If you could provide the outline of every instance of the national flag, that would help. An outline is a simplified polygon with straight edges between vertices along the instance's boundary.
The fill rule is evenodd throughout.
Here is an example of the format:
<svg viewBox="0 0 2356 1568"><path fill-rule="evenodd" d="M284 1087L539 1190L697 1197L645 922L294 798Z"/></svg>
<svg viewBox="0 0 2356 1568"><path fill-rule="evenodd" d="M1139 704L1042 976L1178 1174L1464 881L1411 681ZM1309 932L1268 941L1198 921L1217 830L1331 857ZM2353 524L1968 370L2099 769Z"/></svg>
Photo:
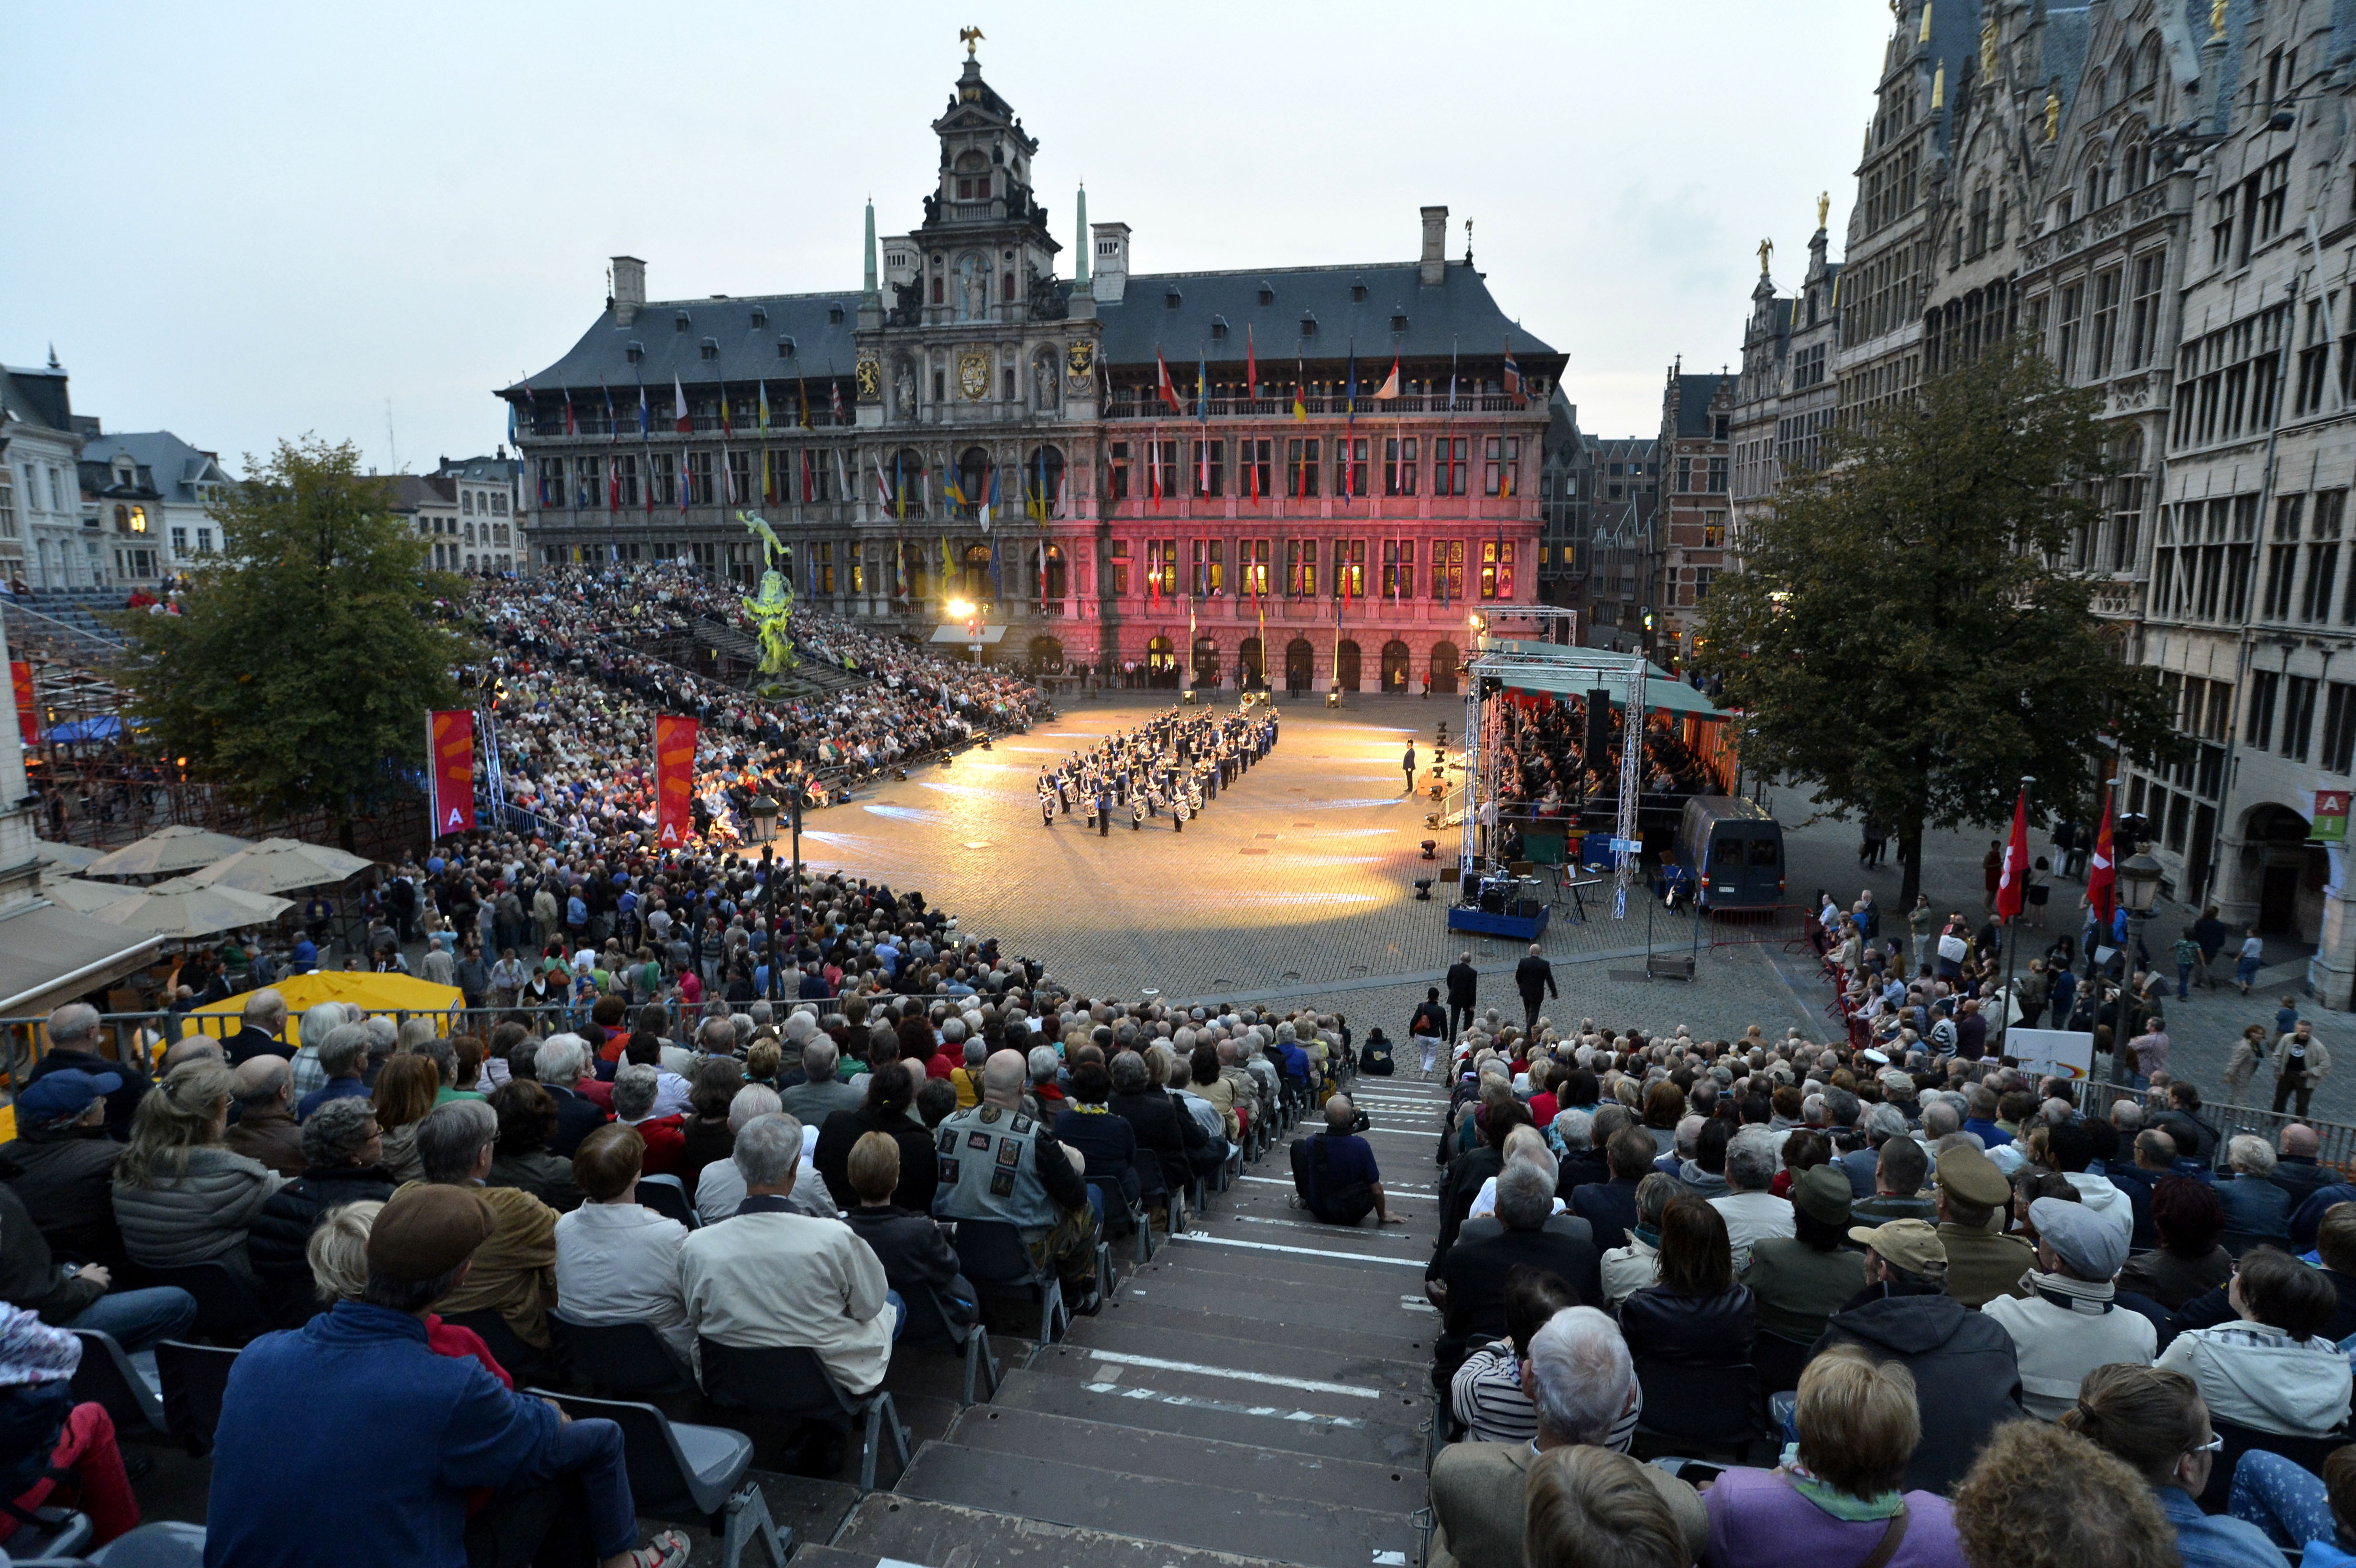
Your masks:
<svg viewBox="0 0 2356 1568"><path fill-rule="evenodd" d="M1258 381L1256 361L1256 349L1251 326L1248 323L1247 358L1247 374L1248 396L1255 400L1258 396Z"/></svg>
<svg viewBox="0 0 2356 1568"><path fill-rule="evenodd" d="M1158 439L1149 439L1148 447L1148 473L1150 496L1154 507L1158 512L1162 498L1162 486L1160 464L1161 443Z"/></svg>
<svg viewBox="0 0 2356 1568"><path fill-rule="evenodd" d="M830 378L832 403L832 420L838 426L846 422L844 405L841 394L840 382Z"/></svg>
<svg viewBox="0 0 2356 1568"><path fill-rule="evenodd" d="M811 427L809 408L806 376L798 375L798 394L799 405L798 425L805 430Z"/></svg>
<svg viewBox="0 0 2356 1568"><path fill-rule="evenodd" d="M720 414L721 427L724 437L733 435L733 425L730 409L730 399L726 388L723 383L719 390L718 400Z"/></svg>
<svg viewBox="0 0 2356 1568"><path fill-rule="evenodd" d="M1035 492L1036 518L1045 521L1051 515L1051 499L1047 485L1044 463L1045 448L1044 444L1035 450L1036 478Z"/></svg>
<svg viewBox="0 0 2356 1568"><path fill-rule="evenodd" d="M993 464L989 469L989 482L988 492L981 509L981 525L985 530L990 527L991 515L1000 505L1000 468Z"/></svg>
<svg viewBox="0 0 2356 1568"><path fill-rule="evenodd" d="M1257 438L1247 437L1243 443L1244 470L1249 499L1256 504L1260 498L1258 484Z"/></svg>
<svg viewBox="0 0 2356 1568"><path fill-rule="evenodd" d="M1398 358L1395 356L1394 363L1386 379L1373 395L1374 400L1387 401L1398 398L1400 394L1400 375Z"/></svg>
<svg viewBox="0 0 2356 1568"><path fill-rule="evenodd" d="M573 404L567 388L563 390L565 411L565 435L570 436L579 435L579 430Z"/></svg>
<svg viewBox="0 0 2356 1568"><path fill-rule="evenodd" d="M1345 388L1345 413L1354 424L1355 390L1355 347L1353 344L1349 353Z"/></svg>
<svg viewBox="0 0 2356 1568"><path fill-rule="evenodd" d="M809 450L805 448L801 453L801 501L807 505L811 499L812 481L812 472Z"/></svg>
<svg viewBox="0 0 2356 1568"><path fill-rule="evenodd" d="M608 456L608 511L617 511L619 507L619 473L618 463Z"/></svg>
<svg viewBox="0 0 2356 1568"><path fill-rule="evenodd" d="M2029 857L2029 839L2026 804L2026 792L2024 787L2017 795L2015 811L1999 872L1996 905L1998 917L2008 921L2021 914L2025 903L2024 886Z"/></svg>
<svg viewBox="0 0 2356 1568"><path fill-rule="evenodd" d="M1305 370L1301 361L1297 358L1295 389L1292 403L1291 415L1294 421L1304 423L1308 418L1305 404Z"/></svg>
<svg viewBox="0 0 2356 1568"><path fill-rule="evenodd" d="M765 433L771 429L770 410L766 389L766 379L762 379L758 385L757 408L757 429Z"/></svg>
<svg viewBox="0 0 2356 1568"><path fill-rule="evenodd" d="M848 480L847 467L841 448L832 448L834 464L837 472L838 486L841 495L847 501L852 498L852 491Z"/></svg>
<svg viewBox="0 0 2356 1568"><path fill-rule="evenodd" d="M681 433L691 432L692 423L683 389L679 378L675 373L674 379L674 398L673 426L675 431Z"/></svg>
<svg viewBox="0 0 2356 1568"><path fill-rule="evenodd" d="M963 490L958 470L953 468L946 471L944 481L945 495L956 507L962 508L971 504Z"/></svg>
<svg viewBox="0 0 2356 1568"><path fill-rule="evenodd" d="M642 382L638 386L638 405L637 417L639 432L643 440L650 432L650 415L645 389Z"/></svg>
<svg viewBox="0 0 2356 1568"><path fill-rule="evenodd" d="M893 488L897 517L904 521L905 517L905 476L902 458L896 453L894 458Z"/></svg>
<svg viewBox="0 0 2356 1568"><path fill-rule="evenodd" d="M679 510L683 515L688 509L690 487L690 475L689 453L683 447L678 461L677 496Z"/></svg>
<svg viewBox="0 0 2356 1568"><path fill-rule="evenodd" d="M1516 363L1508 347L1505 353L1501 375L1501 382L1505 394L1519 400L1523 396L1523 381Z"/></svg>
<svg viewBox="0 0 2356 1568"><path fill-rule="evenodd" d="M2088 863L2085 895L2090 906L2097 912L2107 925L2111 914L2115 885L2115 871L2112 803L2106 791L2096 842Z"/></svg>
<svg viewBox="0 0 2356 1568"><path fill-rule="evenodd" d="M1157 348L1158 384L1157 393L1178 417L1184 417L1186 411L1180 397L1176 390L1162 351Z"/></svg>
<svg viewBox="0 0 2356 1568"><path fill-rule="evenodd" d="M1206 359L1198 356L1197 382L1195 399L1195 414L1199 421L1207 421L1208 411L1206 371Z"/></svg>

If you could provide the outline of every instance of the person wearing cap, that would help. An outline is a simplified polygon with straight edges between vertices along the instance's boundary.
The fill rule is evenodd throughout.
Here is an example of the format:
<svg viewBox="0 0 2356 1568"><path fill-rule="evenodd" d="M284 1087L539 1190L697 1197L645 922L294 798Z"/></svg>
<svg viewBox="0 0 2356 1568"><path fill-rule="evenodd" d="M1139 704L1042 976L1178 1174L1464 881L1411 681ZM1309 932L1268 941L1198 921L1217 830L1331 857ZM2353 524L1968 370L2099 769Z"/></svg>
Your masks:
<svg viewBox="0 0 2356 1568"><path fill-rule="evenodd" d="M1755 1296L1759 1330L1803 1344L1811 1344L1823 1333L1826 1319L1864 1288L1864 1255L1846 1249L1852 1200L1850 1185L1839 1168L1826 1164L1811 1168L1794 1182L1790 1198L1794 1235L1762 1237L1751 1244L1748 1266L1739 1277Z"/></svg>
<svg viewBox="0 0 2356 1568"><path fill-rule="evenodd" d="M1977 1308L1998 1297L2026 1295L2021 1279L2035 1264L2034 1249L2026 1240L1991 1228L2011 1201L2010 1183L1986 1155L1961 1144L1943 1153L1934 1176L1938 1235L1945 1257L1945 1293L1965 1307Z"/></svg>
<svg viewBox="0 0 2356 1568"><path fill-rule="evenodd" d="M2116 1362L2150 1365L2157 1348L2157 1330L2148 1317L2116 1305L2115 1279L2127 1256L2126 1238L2116 1226L2084 1204L2041 1197L2031 1203L2029 1218L2038 1233L2038 1272L2029 1277L2029 1296L1989 1301L1983 1313L2012 1336L2020 1365L2024 1409L2041 1419L2054 1420L2074 1404L2082 1378L2094 1367Z"/></svg>
<svg viewBox="0 0 2356 1568"><path fill-rule="evenodd" d="M685 1537L667 1531L641 1550L620 1429L608 1420L570 1420L550 1400L510 1392L477 1360L436 1354L428 1342L429 1318L465 1282L477 1252L494 1236L495 1221L474 1189L439 1184L406 1187L383 1206L368 1232L366 1285L358 1299L341 1299L300 1329L262 1335L237 1356L223 1392L207 1513L207 1562L281 1568L460 1568L468 1562L467 1490L497 1488L477 1533L496 1533L501 1560L530 1561L567 1498L577 1508L557 1528L584 1529L599 1568L680 1568L689 1553Z"/></svg>
<svg viewBox="0 0 2356 1568"><path fill-rule="evenodd" d="M64 1069L30 1081L18 1090L14 1106L17 1136L0 1147L0 1177L27 1209L50 1249L62 1255L117 1267L127 1261L112 1208L112 1174L124 1147L108 1136L109 1096L123 1084L120 1074Z"/></svg>
<svg viewBox="0 0 2356 1568"><path fill-rule="evenodd" d="M1878 1360L1905 1363L1915 1381L1922 1425L1922 1437L1907 1465L1905 1486L1944 1495L1966 1473L1974 1456L1996 1426L2022 1418L2021 1382L2013 1340L1984 1314L1965 1309L1944 1290L1944 1254L1938 1232L1924 1221L1904 1219L1875 1227L1852 1227L1847 1235L1866 1248L1866 1291L1827 1320L1825 1333L1812 1348L1816 1354L1841 1344L1861 1345Z"/></svg>

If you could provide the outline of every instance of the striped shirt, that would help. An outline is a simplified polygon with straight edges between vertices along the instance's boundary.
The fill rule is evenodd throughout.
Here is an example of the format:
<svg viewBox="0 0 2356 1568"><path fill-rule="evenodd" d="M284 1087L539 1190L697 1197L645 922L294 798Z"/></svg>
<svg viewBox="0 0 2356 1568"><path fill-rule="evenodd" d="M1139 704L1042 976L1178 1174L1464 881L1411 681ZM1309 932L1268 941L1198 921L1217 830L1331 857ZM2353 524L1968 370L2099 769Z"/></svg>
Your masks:
<svg viewBox="0 0 2356 1568"><path fill-rule="evenodd" d="M1518 1358L1511 1339L1500 1339L1472 1352L1452 1376L1451 1392L1451 1408L1456 1419L1465 1426L1468 1440L1507 1443L1534 1442L1537 1425L1535 1407L1521 1387ZM1635 1402L1615 1424L1605 1445L1616 1452L1627 1453L1642 1414L1643 1396L1632 1375Z"/></svg>

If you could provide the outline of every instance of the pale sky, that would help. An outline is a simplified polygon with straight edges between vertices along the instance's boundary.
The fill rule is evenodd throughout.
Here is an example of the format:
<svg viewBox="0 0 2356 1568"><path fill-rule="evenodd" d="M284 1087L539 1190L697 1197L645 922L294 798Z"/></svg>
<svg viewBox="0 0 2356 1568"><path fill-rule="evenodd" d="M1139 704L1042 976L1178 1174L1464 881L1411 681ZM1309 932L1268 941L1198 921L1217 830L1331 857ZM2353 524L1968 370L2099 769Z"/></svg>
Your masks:
<svg viewBox="0 0 2356 1568"><path fill-rule="evenodd" d="M1041 144L1034 172L1069 276L1076 186L1086 179L1092 220L1128 222L1138 272L1413 260L1422 204L1449 205L1452 257L1472 217L1474 256L1504 309L1569 357L1564 386L1590 432L1655 433L1665 367L1733 365L1764 236L1786 290L1804 266L1817 192L1829 189L1837 259L1890 16L1886 0L1553 0L1549 3L1073 5L903 0L892 5L411 3L393 5L0 5L0 363L40 365L54 343L78 409L121 431L168 428L230 464L303 432L357 442L371 465L417 472L505 439L495 389L554 361L595 319L611 253L644 257L655 300L857 288L864 199L873 194L881 233L915 229L938 159L930 130L961 67L960 26L980 25L984 74Z"/></svg>

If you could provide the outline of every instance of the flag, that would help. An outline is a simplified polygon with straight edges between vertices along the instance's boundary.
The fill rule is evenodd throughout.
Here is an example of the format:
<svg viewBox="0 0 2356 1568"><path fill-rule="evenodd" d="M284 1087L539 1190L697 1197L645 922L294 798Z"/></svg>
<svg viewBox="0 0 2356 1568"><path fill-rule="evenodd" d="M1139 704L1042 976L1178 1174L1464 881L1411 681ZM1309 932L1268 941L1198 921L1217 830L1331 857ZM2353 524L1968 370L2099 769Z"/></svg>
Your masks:
<svg viewBox="0 0 2356 1568"><path fill-rule="evenodd" d="M509 403L508 422L508 444L520 453L521 444L519 437L517 406L514 400L510 400Z"/></svg>
<svg viewBox="0 0 2356 1568"><path fill-rule="evenodd" d="M1399 361L1395 354L1394 363L1386 379L1373 396L1375 400L1387 401L1398 398L1400 394Z"/></svg>
<svg viewBox="0 0 2356 1568"><path fill-rule="evenodd" d="M843 401L841 395L839 380L830 379L832 401L832 418L834 422L839 425L846 422Z"/></svg>
<svg viewBox="0 0 2356 1568"><path fill-rule="evenodd" d="M1206 375L1206 360L1198 355L1198 362L1195 416L1199 421L1207 421L1208 411Z"/></svg>
<svg viewBox="0 0 2356 1568"><path fill-rule="evenodd" d="M1999 872L1996 906L1999 918L2009 920L2021 914L2025 902L2024 882L2028 865L2029 841L2025 787L2017 795L2015 811Z"/></svg>
<svg viewBox="0 0 2356 1568"><path fill-rule="evenodd" d="M1157 348L1158 384L1157 392L1177 416L1183 418L1186 411L1176 390L1162 351Z"/></svg>
<svg viewBox="0 0 2356 1568"><path fill-rule="evenodd" d="M683 389L679 378L675 372L674 380L674 399L673 425L676 432L684 433L692 432L692 424Z"/></svg>
<svg viewBox="0 0 2356 1568"><path fill-rule="evenodd" d="M993 537L991 543L989 568L992 589L992 598L1002 598L1002 587L998 540Z"/></svg>
<svg viewBox="0 0 2356 1568"><path fill-rule="evenodd" d="M432 761L428 782L434 839L477 828L475 806L475 714L471 709L435 710L429 714L429 746Z"/></svg>
<svg viewBox="0 0 2356 1568"><path fill-rule="evenodd" d="M689 453L682 447L678 462L677 496L679 509L683 515L688 509L690 487Z"/></svg>
<svg viewBox="0 0 2356 1568"><path fill-rule="evenodd" d="M989 469L988 491L981 507L980 518L982 528L988 529L992 511L998 507L1000 499L1000 469L993 464Z"/></svg>
<svg viewBox="0 0 2356 1568"><path fill-rule="evenodd" d="M619 474L618 462L608 456L608 478L607 485L609 511L617 511L619 507Z"/></svg>
<svg viewBox="0 0 2356 1568"><path fill-rule="evenodd" d="M1044 443L1035 451L1036 464L1036 517L1041 520L1046 520L1051 515L1051 499L1047 486L1044 464L1045 448Z"/></svg>
<svg viewBox="0 0 2356 1568"><path fill-rule="evenodd" d="M563 390L565 411L565 434L569 436L579 435L579 431L573 404L567 388Z"/></svg>
<svg viewBox="0 0 2356 1568"><path fill-rule="evenodd" d="M1501 376L1501 382L1505 394L1518 400L1523 398L1523 386L1521 375L1509 347L1505 352Z"/></svg>
<svg viewBox="0 0 2356 1568"><path fill-rule="evenodd" d="M971 504L964 493L958 469L952 468L945 471L944 486L946 496L956 507L964 508Z"/></svg>
<svg viewBox="0 0 2356 1568"><path fill-rule="evenodd" d="M810 428L806 376L798 375L798 393L799 404L798 425L804 429Z"/></svg>
<svg viewBox="0 0 2356 1568"><path fill-rule="evenodd" d="M837 473L838 485L841 497L846 501L852 499L852 494L841 448L833 448L832 452L834 464Z"/></svg>
<svg viewBox="0 0 2356 1568"><path fill-rule="evenodd" d="M1451 339L1451 356L1448 401L1448 411L1452 413L1456 411L1458 377L1457 370L1457 351L1455 344Z"/></svg>
<svg viewBox="0 0 2356 1568"><path fill-rule="evenodd" d="M1244 471L1249 500L1256 503L1260 499L1257 478L1258 464L1256 449L1257 438L1246 437L1242 444L1244 458Z"/></svg>
<svg viewBox="0 0 2356 1568"><path fill-rule="evenodd" d="M812 478L811 463L809 450L806 446L800 453L801 479L801 501L807 505L811 500Z"/></svg>
<svg viewBox="0 0 2356 1568"><path fill-rule="evenodd" d="M901 456L895 453L894 470L893 497L896 507L897 518L905 521L905 477Z"/></svg>
<svg viewBox="0 0 2356 1568"><path fill-rule="evenodd" d="M638 407L637 415L639 432L643 440L650 432L650 415L645 389L642 382L638 386Z"/></svg>
<svg viewBox="0 0 2356 1568"><path fill-rule="evenodd" d="M758 385L757 408L757 429L765 433L771 429L770 411L766 389L766 379L762 379Z"/></svg>
<svg viewBox="0 0 2356 1568"><path fill-rule="evenodd" d="M1291 415L1296 421L1306 422L1307 411L1305 406L1305 368L1297 357L1295 390L1292 404Z"/></svg>
<svg viewBox="0 0 2356 1568"><path fill-rule="evenodd" d="M2106 790L2096 842L2088 864L2086 884L2086 897L2090 907L2096 911L2107 926L2111 913L2115 884L2113 812L2111 799Z"/></svg>
<svg viewBox="0 0 2356 1568"><path fill-rule="evenodd" d="M1248 323L1247 360L1248 396L1256 400L1258 394L1258 383L1256 361L1256 349L1251 326Z"/></svg>
<svg viewBox="0 0 2356 1568"><path fill-rule="evenodd" d="M1148 470L1150 494L1155 509L1159 510L1162 496L1160 460L1161 444L1158 439L1150 439L1148 444Z"/></svg>
<svg viewBox="0 0 2356 1568"><path fill-rule="evenodd" d="M720 414L721 427L724 437L733 436L733 425L730 410L730 400L724 383L720 387L718 399Z"/></svg>
<svg viewBox="0 0 2356 1568"><path fill-rule="evenodd" d="M690 717L660 714L655 720L656 787L658 808L657 840L659 849L682 848L693 837L692 796L698 720Z"/></svg>
<svg viewBox="0 0 2356 1568"><path fill-rule="evenodd" d="M1345 412L1354 425L1355 389L1355 347L1354 343L1349 351L1345 386Z"/></svg>
<svg viewBox="0 0 2356 1568"><path fill-rule="evenodd" d="M37 693L33 666L28 660L11 661L9 667L14 702L21 741L27 747L37 746L41 740L41 717Z"/></svg>

